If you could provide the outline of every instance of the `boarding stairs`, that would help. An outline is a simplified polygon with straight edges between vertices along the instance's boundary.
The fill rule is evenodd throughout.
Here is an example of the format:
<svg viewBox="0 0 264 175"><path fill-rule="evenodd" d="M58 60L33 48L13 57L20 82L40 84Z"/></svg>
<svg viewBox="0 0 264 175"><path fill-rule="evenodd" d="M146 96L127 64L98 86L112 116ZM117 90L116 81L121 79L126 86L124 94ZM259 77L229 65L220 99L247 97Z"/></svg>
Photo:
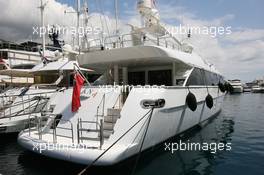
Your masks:
<svg viewBox="0 0 264 175"><path fill-rule="evenodd" d="M77 126L78 134L78 138L79 142L88 141L100 141L100 145L102 145L104 140L109 139L110 137L114 132L114 127L117 121L120 117L120 113L122 109L122 94L119 94L115 101L113 106L110 108L105 109L105 94L103 97L101 102L97 107L96 121L84 121L80 119L79 118ZM106 111L106 115L105 113L104 111Z"/></svg>

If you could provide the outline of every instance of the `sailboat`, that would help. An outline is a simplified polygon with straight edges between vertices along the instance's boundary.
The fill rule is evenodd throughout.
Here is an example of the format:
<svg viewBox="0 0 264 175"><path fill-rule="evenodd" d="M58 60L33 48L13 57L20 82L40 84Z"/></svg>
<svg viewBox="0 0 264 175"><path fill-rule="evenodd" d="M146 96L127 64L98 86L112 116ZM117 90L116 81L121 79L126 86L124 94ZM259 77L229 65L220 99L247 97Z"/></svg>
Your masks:
<svg viewBox="0 0 264 175"><path fill-rule="evenodd" d="M58 96L58 102L55 106L50 119L43 128L39 122L37 128L24 130L19 134L18 141L21 146L35 153L58 159L81 164L103 166L116 164L126 159L165 141L170 138L181 134L198 125L202 125L220 112L224 97L226 93L224 77L214 66L203 59L195 53L193 47L178 40L161 25L157 8L153 0L139 0L138 5L138 10L145 23L143 27L132 26L132 31L129 33L99 38L99 44L90 46L84 54L79 55L78 62L81 67L92 69L102 76L88 86L84 86L80 95L80 106L77 112L72 110L72 103L73 89L69 88Z"/></svg>

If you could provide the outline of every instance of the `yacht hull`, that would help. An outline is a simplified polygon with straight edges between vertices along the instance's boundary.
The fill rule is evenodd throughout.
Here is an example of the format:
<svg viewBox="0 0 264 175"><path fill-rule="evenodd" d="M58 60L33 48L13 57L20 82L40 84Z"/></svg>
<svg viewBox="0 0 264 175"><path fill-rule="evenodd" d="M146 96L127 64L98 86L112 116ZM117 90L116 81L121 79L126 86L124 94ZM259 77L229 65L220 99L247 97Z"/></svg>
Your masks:
<svg viewBox="0 0 264 175"><path fill-rule="evenodd" d="M240 87L233 87L232 93L243 93L243 87L242 86Z"/></svg>
<svg viewBox="0 0 264 175"><path fill-rule="evenodd" d="M29 126L29 119L30 115L20 115L22 116L17 116L11 119L7 118L4 118L0 119L0 134L17 133L18 133L23 130L28 128ZM31 118L31 122L34 122L35 119ZM34 115L39 116L40 116L40 113Z"/></svg>
<svg viewBox="0 0 264 175"><path fill-rule="evenodd" d="M115 132L108 140L106 140L102 148L88 147L84 148L76 141L72 144L67 143L67 141L56 142L66 149L54 149L54 143L52 141L52 135L42 136L42 139L39 138L37 133L29 135L28 131L21 132L18 138L19 144L25 148L38 154L39 154L58 159L86 165L90 164L108 148L113 144L114 145L94 164L100 166L107 166L115 164L137 154L139 150L144 132L146 128L148 117L144 118L142 121L123 137L122 135L145 115L150 110L141 108L139 102L143 99L155 99L160 98L166 101L164 108L158 109L154 109L143 147L143 151L163 142L188 130L198 125L200 125L220 112L224 96L224 93L220 92L218 88L204 88L194 88L166 89L162 92L158 89L151 93L145 93L140 96L135 90L131 91L121 112L121 116L118 120L114 128ZM197 97L197 109L194 111L190 110L185 103L189 89ZM211 109L207 107L205 99L209 92L213 97L214 104ZM89 142L87 142L82 145L89 145ZM120 141L114 144L119 138Z"/></svg>
<svg viewBox="0 0 264 175"><path fill-rule="evenodd" d="M264 88L253 88L252 91L254 93L264 93Z"/></svg>

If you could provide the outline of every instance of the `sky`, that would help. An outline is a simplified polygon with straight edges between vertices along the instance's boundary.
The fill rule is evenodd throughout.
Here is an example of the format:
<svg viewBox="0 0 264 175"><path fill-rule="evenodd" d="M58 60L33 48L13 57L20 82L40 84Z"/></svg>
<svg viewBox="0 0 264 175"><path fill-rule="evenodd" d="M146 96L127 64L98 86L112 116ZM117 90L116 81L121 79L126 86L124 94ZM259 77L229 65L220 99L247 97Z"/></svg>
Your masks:
<svg viewBox="0 0 264 175"><path fill-rule="evenodd" d="M224 74L227 79L232 79L239 78L245 82L264 77L264 1L263 0L156 0L157 6L161 17L161 21L169 26L189 25L200 26L222 26L226 27L230 26L232 30L231 34L214 37L202 35L193 35L189 42L193 45L196 52L216 66L218 70ZM9 41L20 42L27 40L38 40L37 36L32 36L32 26L39 25L40 21L39 4L40 0L0 0L0 39L11 40ZM76 23L76 18L72 13L64 14L64 10L73 12L75 8L75 0L48 0L45 16L47 23L52 24L72 25ZM136 9L136 0L118 0L120 24L121 31L128 31L126 24L140 25L140 18ZM114 26L114 0L88 0L89 14L99 14L103 12L99 10L100 5L107 20L108 26ZM100 16L95 16L90 20L93 25L98 25L100 22ZM70 41L70 37L64 40Z"/></svg>

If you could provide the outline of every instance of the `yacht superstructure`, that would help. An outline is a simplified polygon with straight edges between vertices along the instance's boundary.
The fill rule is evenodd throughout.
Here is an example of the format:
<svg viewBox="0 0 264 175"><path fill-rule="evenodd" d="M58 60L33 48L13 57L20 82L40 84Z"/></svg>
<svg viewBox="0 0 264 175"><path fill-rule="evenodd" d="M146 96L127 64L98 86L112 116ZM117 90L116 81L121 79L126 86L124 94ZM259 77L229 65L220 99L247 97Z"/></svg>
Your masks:
<svg viewBox="0 0 264 175"><path fill-rule="evenodd" d="M0 43L0 82L4 84L7 86L19 87L27 86L34 83L34 81L33 77L28 74L28 71L41 62L42 58L38 51L39 47L28 47L20 45L3 42L4 43ZM47 50L45 56L50 59L54 57L55 57L54 52L52 51Z"/></svg>
<svg viewBox="0 0 264 175"><path fill-rule="evenodd" d="M79 55L78 62L81 67L92 69L103 76L92 82L90 86L83 87L80 96L81 106L77 112L72 111L72 98L74 89L70 88L58 93L53 105L53 112L47 116L49 120L45 126L38 122L36 128L22 131L19 135L18 142L25 148L42 155L72 162L89 165L112 165L117 163L150 148L155 145L161 143L174 136L182 133L197 125L201 125L213 116L217 115L220 111L225 92L223 76L209 63L193 52L193 48L185 43L181 43L160 25L158 12L152 1L138 1L138 10L145 20L145 24L143 28L132 27L131 33L100 38L97 45L93 45L83 50L84 54Z"/></svg>
<svg viewBox="0 0 264 175"><path fill-rule="evenodd" d="M58 92L63 91L67 88L72 86L73 82L73 75L72 75L78 64L75 58L69 58L69 53L68 55L56 59L58 60L53 59L53 61L48 63L40 63L31 69L26 72L34 78L34 84L28 87L18 88L13 88L2 93L0 97L1 102L0 111L0 133L6 133L19 132L24 129L30 127L30 122L38 120L40 116L52 112L53 108L50 102L55 97ZM84 69L79 70L85 72L89 72L92 70ZM41 119L45 122L45 116Z"/></svg>

